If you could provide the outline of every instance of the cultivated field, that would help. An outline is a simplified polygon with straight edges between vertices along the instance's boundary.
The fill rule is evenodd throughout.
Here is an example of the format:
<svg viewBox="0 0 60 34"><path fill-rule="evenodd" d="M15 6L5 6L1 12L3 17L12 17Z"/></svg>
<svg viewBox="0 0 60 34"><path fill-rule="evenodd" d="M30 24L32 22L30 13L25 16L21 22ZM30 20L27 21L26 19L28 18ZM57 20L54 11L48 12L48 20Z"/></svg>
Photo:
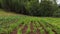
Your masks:
<svg viewBox="0 0 60 34"><path fill-rule="evenodd" d="M60 34L60 18L46 17L32 17L34 16L30 17L32 16L21 15L12 13L8 12L10 13L5 12L2 10L0 10L0 34Z"/></svg>

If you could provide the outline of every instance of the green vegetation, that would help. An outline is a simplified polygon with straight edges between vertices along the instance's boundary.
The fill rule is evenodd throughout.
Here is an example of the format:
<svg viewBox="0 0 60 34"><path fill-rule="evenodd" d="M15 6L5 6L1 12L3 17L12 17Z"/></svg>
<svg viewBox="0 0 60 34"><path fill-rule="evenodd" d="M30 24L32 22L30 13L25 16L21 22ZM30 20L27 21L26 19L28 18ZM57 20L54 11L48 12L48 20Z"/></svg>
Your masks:
<svg viewBox="0 0 60 34"><path fill-rule="evenodd" d="M7 17L3 16L5 17L0 17L0 34L3 33L7 33L5 34L12 32L12 30L18 26L19 22L17 21L19 21L19 17L15 16L16 17L12 16Z"/></svg>
<svg viewBox="0 0 60 34"><path fill-rule="evenodd" d="M34 21L32 23L34 22L33 26L34 25L34 29L33 32L36 32L37 30L37 28L40 29L40 33L43 34L45 33L45 30L48 32L48 34L55 34L57 32L57 34L60 34L59 32L60 32L60 24L59 27L57 25L54 25L54 24L58 24L58 22L56 23L54 21L51 22L49 21L49 22L46 22L46 20L44 20L45 19L49 20L50 19L52 20L51 17L43 17L43 18L39 18L37 17L37 20L36 17L29 17L28 21L30 19L33 19L28 22L27 24L30 23L31 21ZM28 26L27 33L29 33L30 32L30 27ZM58 19L58 18L54 18L55 20ZM42 27L41 24L43 25ZM40 25L39 23L41 23ZM50 26L49 24L51 24ZM53 32L56 31L56 32ZM43 19L43 18L45 18ZM35 23L37 23L35 24ZM44 29L46 29L44 30ZM55 30L53 31L53 30ZM27 18L26 19L27 19ZM60 19L60 18L59 18ZM26 21L25 21L26 22ZM35 22L34 22L35 21ZM38 21L39 21L39 22ZM54 24L53 24L54 23Z"/></svg>
<svg viewBox="0 0 60 34"><path fill-rule="evenodd" d="M10 15L10 16L4 16L4 15L0 16L0 34L3 33L5 34L6 33L6 34L10 34L14 29L17 28L18 34L20 33L20 34L22 34L22 31L21 31L22 28L24 28L25 25L27 25L28 26L27 32L26 33L28 34L31 30L30 30L30 23L31 23L31 21L33 21L32 23L33 23L34 29L33 32L36 32L37 31L37 27L39 29L42 34L45 33L45 30L49 32L49 34L54 34L54 32L52 30L55 30L57 33L60 34L60 18L53 18L53 17L34 17L33 16L31 17L31 16L24 16L24 15ZM20 24L24 24L22 27L22 28L19 28L19 26ZM41 23L43 26L41 26ZM4 13L3 11L2 13ZM7 14L4 14L7 15ZM1 12L0 13L1 14ZM44 30L44 29L46 29Z"/></svg>
<svg viewBox="0 0 60 34"><path fill-rule="evenodd" d="M56 1L56 0L51 1L47 0L41 0L40 4L38 0L0 0L0 34L36 34L34 33L39 34L60 34L60 18L56 18L59 17L60 17L60 9L59 9L57 4ZM25 15L20 15L22 14L27 14ZM27 15L31 15L32 16L27 16ZM38 16L38 17L34 17L34 16ZM39 17L40 15L42 17ZM15 14L18 13L20 14Z"/></svg>
<svg viewBox="0 0 60 34"><path fill-rule="evenodd" d="M34 16L47 16L51 17L52 16L56 17L60 17L59 11L60 12L58 9L59 9L57 4L56 0L51 0L53 1L47 0L49 1L45 0L41 0L40 4L39 1L40 0L25 0L27 1L23 0L0 0L0 7L3 9L8 11L9 13L9 11L12 12L23 14ZM58 13L57 14L57 12L58 12Z"/></svg>

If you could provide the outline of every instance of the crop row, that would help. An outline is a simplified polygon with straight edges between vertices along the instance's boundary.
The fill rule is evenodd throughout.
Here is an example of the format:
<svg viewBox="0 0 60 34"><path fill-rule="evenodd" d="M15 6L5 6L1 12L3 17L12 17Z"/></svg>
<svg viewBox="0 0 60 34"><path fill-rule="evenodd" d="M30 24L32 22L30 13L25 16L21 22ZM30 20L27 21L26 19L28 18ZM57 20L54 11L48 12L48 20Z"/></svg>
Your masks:
<svg viewBox="0 0 60 34"><path fill-rule="evenodd" d="M9 34L17 25L17 21L18 23L19 18L15 16L10 16L8 17L0 17L0 34Z"/></svg>
<svg viewBox="0 0 60 34"><path fill-rule="evenodd" d="M32 22L24 23L25 24L28 26L26 30L25 31L25 32L20 29L19 31L18 29L18 34L21 33L22 34L26 33L27 34L35 34L33 33L38 34L36 33L41 34L58 34L56 30L55 29L57 28L53 28L51 27L56 27L50 24L49 26L49 23L45 22L47 23L39 21L30 21ZM26 25L24 25L22 29L24 29L24 26Z"/></svg>

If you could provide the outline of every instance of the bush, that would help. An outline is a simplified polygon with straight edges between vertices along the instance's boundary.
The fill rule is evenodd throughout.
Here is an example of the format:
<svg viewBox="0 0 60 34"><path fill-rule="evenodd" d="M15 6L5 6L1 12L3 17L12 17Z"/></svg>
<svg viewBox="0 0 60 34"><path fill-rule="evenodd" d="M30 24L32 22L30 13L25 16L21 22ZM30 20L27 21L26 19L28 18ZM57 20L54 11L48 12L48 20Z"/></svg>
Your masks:
<svg viewBox="0 0 60 34"><path fill-rule="evenodd" d="M54 12L53 16L56 17L60 17L60 9L58 9L58 10Z"/></svg>

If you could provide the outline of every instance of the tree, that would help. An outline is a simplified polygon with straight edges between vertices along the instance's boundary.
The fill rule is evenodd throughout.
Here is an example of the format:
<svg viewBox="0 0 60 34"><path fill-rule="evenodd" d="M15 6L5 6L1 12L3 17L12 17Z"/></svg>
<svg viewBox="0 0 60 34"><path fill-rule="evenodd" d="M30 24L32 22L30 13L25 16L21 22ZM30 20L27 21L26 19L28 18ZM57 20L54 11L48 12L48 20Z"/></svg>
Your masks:
<svg viewBox="0 0 60 34"><path fill-rule="evenodd" d="M53 13L53 17L60 17L60 7L58 10Z"/></svg>
<svg viewBox="0 0 60 34"><path fill-rule="evenodd" d="M24 13L25 10L24 3L25 0L3 0L2 5L2 7L6 10L13 11L19 13Z"/></svg>
<svg viewBox="0 0 60 34"><path fill-rule="evenodd" d="M41 15L44 16L52 16L55 11L57 10L56 7L57 7L55 3L54 5L52 1L43 0L45 1L43 1L40 3L40 7Z"/></svg>
<svg viewBox="0 0 60 34"><path fill-rule="evenodd" d="M58 8L57 7L56 1L54 1L54 4L52 1L48 0L49 1L45 0L42 0L40 4L38 0L2 0L1 4L3 9L8 10L12 12L16 12L17 13L30 15L35 16L52 16L55 11L57 11Z"/></svg>
<svg viewBox="0 0 60 34"><path fill-rule="evenodd" d="M29 15L38 16L39 14L39 12L38 12L40 4L39 3L37 0L29 0L31 1L27 1L25 4L25 7L27 11L27 12Z"/></svg>
<svg viewBox="0 0 60 34"><path fill-rule="evenodd" d="M2 8L2 0L0 0L0 8Z"/></svg>

